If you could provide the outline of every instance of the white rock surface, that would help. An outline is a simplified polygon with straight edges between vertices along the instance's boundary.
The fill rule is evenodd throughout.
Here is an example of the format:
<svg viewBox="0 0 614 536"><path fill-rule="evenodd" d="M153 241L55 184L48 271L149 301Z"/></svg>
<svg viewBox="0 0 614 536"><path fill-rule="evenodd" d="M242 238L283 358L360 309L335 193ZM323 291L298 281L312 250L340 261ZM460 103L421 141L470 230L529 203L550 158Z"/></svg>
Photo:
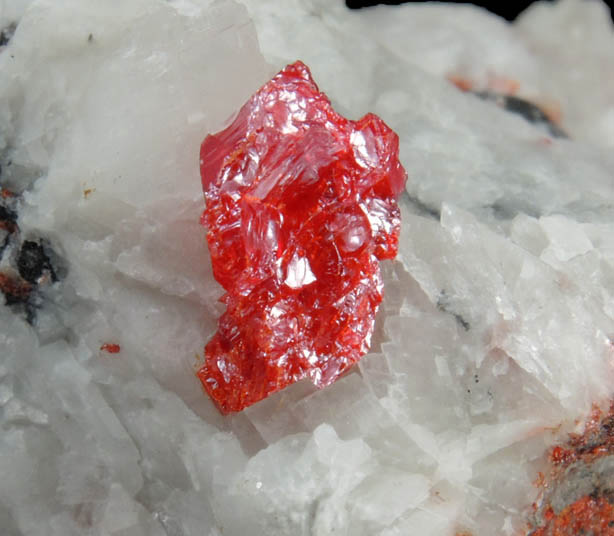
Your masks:
<svg viewBox="0 0 614 536"><path fill-rule="evenodd" d="M474 7L439 4L349 12L338 0L116 0L0 1L0 27L19 22L14 37L0 52L0 184L18 193L20 239L46 238L66 273L60 281L39 286L42 298L31 326L16 308L0 305L0 525L3 535L212 535L452 535L465 529L475 535L522 534L546 448L578 426L592 405L610 399L614 376L614 87L609 79L614 65L614 34L603 3L568 0L535 6L512 26ZM198 171L198 146L207 132L218 130L244 100L279 68L301 58L339 110L354 118L373 110L400 134L402 160L409 173L399 260L385 266L386 293L371 354L352 373L322 392L300 383L234 416L222 419L202 391L194 371L221 310L200 224L202 196ZM559 111L570 139L549 139L545 131L448 83L450 75L472 81L476 88L517 88L518 95ZM4 248L0 269L14 265L17 245ZM121 344L118 355L99 350L103 343Z"/></svg>

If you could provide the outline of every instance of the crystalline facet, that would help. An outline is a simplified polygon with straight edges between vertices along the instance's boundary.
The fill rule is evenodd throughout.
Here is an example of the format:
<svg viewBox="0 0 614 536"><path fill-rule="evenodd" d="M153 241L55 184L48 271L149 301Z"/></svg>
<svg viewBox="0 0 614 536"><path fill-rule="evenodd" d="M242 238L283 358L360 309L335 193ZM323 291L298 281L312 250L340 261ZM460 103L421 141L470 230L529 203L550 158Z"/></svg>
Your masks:
<svg viewBox="0 0 614 536"><path fill-rule="evenodd" d="M368 351L376 313L383 296L379 260L395 258L401 219L396 200L403 188L407 176L398 159L398 137L378 116L368 114L356 122L337 115L326 96L319 91L304 63L298 62L285 68L250 99L227 129L206 138L201 147L201 173L207 207L201 220L208 229L207 237L215 276L227 292L223 299L228 309L219 320L218 331L206 347L205 364L198 374L205 388L223 412L238 411L308 375L319 388L331 383Z"/></svg>

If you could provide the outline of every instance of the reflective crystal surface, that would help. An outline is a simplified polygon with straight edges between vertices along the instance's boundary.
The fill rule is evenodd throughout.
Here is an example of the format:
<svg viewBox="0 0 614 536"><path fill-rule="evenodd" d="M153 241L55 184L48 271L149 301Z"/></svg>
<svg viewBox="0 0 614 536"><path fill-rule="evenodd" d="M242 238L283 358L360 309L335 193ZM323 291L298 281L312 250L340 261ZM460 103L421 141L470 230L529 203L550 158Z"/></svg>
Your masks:
<svg viewBox="0 0 614 536"><path fill-rule="evenodd" d="M398 136L379 118L371 113L356 121L347 120L334 111L327 97L319 91L304 63L296 62L282 70L244 105L230 126L216 134L207 136L201 147L200 161L206 208L203 217L215 277L227 292L223 298L227 308L219 321L218 331L205 348L205 364L198 374L205 388L222 412L238 411L308 375L315 385L323 387L334 381L368 351L376 313L382 298L383 284L378 261L396 257L401 218L396 200L405 185L406 174L398 159Z"/></svg>

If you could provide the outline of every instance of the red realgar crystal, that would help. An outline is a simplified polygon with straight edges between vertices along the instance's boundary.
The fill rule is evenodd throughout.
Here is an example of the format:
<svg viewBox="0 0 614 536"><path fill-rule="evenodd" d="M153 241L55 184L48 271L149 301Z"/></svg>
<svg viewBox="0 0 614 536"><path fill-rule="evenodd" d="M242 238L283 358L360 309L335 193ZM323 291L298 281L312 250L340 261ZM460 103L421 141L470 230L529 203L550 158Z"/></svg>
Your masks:
<svg viewBox="0 0 614 536"><path fill-rule="evenodd" d="M228 309L219 319L218 331L205 347L205 364L197 373L205 388L223 413L238 411L307 376L320 388L331 383L368 351L376 313L382 298L383 285L378 261L396 256L401 217L396 199L404 187L406 174L398 159L398 136L379 118L371 113L354 122L335 113L327 97L319 91L306 65L298 62L285 68L248 100L230 126L216 134L207 136L201 146L200 164L206 207L201 220L208 229L207 239L215 277L227 292L222 299Z"/></svg>

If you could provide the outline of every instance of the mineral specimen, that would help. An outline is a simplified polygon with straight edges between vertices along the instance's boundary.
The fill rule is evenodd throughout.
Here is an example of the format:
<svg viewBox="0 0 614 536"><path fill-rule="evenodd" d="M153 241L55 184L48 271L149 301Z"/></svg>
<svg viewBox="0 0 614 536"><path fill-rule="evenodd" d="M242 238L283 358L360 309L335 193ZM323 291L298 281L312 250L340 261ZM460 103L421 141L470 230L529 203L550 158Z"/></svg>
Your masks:
<svg viewBox="0 0 614 536"><path fill-rule="evenodd" d="M562 534L592 516L580 529L610 531L614 449L599 458L569 442L569 433L582 434L581 447L603 447L610 424L600 416L589 436L582 427L595 401L607 417L614 379L614 33L607 5L598 1L534 2L529 12L510 25L474 6L416 2L349 13L341 0L123 0L0 0L0 29L16 21L16 34L0 52L0 207L0 345L0 535L227 536L462 536L518 536ZM397 260L381 264L385 290L368 354L330 387L314 390L307 378L223 420L193 373L194 357L215 333L221 305L199 219L203 205L196 147L274 74L268 65L284 66L299 57L305 61L328 96L356 119L361 110L377 113L397 134L412 177L398 203L402 214ZM558 105L568 138L544 143L544 128L449 85L447 74L456 73L486 90L493 75L518 81L518 96L533 103ZM42 245L57 282L41 256L43 270L22 271L36 283L22 279L18 263L25 240ZM103 343L122 345L117 355L99 350ZM533 485L542 471L545 485Z"/></svg>
<svg viewBox="0 0 614 536"><path fill-rule="evenodd" d="M381 119L369 113L358 121L350 121L335 113L327 97L317 88L306 65L298 61L281 71L245 104L230 127L203 140L200 155L201 175L207 205L203 216L215 277L226 291L223 301L228 308L219 321L217 332L205 348L205 364L198 374L205 388L223 413L238 411L306 376L321 388L333 382L368 350L383 287L378 261L396 256L401 217L396 199L404 187L406 174L398 159L398 137Z"/></svg>

